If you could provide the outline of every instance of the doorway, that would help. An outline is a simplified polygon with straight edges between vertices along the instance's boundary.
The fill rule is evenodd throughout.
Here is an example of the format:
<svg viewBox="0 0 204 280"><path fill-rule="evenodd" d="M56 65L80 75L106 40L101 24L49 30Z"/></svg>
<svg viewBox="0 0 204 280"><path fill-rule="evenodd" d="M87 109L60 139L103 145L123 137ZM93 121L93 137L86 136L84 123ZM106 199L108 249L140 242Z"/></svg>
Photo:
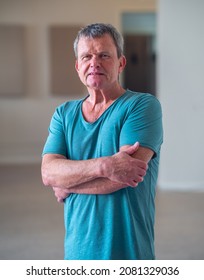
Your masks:
<svg viewBox="0 0 204 280"><path fill-rule="evenodd" d="M156 95L156 17L155 13L123 13L122 16L122 30L124 38L124 53L127 60L127 64L124 72L123 83L124 87L134 91L143 92L147 92Z"/></svg>

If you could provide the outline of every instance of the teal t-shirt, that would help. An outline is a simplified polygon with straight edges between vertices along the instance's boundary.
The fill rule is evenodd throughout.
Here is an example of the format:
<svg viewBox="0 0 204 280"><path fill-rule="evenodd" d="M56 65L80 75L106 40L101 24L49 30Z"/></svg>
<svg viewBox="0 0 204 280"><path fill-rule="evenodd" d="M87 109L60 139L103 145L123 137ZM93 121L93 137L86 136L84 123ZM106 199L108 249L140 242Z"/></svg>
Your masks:
<svg viewBox="0 0 204 280"><path fill-rule="evenodd" d="M42 154L51 153L61 154L72 160L84 160L106 156L110 156L118 152L121 146L134 144L137 140L144 147L148 147L154 151L154 157L149 161L147 173L143 181L135 188L128 187L110 194L100 195L72 194L65 200L64 207L65 235L64 245L65 251L65 259L74 260L109 260L155 259L154 246L154 240L155 192L158 170L160 149L163 139L161 106L159 102L153 95L133 92L128 90L113 103L95 122L91 123L87 122L83 117L82 110L82 104L85 99L66 102L57 108L52 118L49 129L49 134Z"/></svg>

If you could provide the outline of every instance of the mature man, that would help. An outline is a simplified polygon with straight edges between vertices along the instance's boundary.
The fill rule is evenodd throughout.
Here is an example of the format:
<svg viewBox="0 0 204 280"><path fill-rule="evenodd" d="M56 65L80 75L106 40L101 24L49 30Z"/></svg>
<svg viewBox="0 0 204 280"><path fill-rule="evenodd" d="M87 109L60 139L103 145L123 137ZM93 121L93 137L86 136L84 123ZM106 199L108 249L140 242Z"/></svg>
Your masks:
<svg viewBox="0 0 204 280"><path fill-rule="evenodd" d="M42 170L42 176L44 184L53 188L58 201L64 201L65 237L65 259L75 260L120 259L154 259L154 221L155 207L154 203L156 182L158 173L160 147L162 143L162 124L161 107L159 102L153 95L129 91L123 88L119 82L119 74L123 71L126 64L126 60L123 54L123 38L113 26L108 24L91 24L79 31L74 43L74 49L76 57L76 70L82 83L87 87L88 95L81 100L69 101L59 106L56 110L52 118L49 129L49 134L43 151Z"/></svg>

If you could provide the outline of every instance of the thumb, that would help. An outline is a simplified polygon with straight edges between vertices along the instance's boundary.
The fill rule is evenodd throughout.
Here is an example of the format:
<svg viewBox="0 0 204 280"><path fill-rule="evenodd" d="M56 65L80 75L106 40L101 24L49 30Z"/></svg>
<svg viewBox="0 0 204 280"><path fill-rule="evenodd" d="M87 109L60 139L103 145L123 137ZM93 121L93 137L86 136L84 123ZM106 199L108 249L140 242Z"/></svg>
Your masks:
<svg viewBox="0 0 204 280"><path fill-rule="evenodd" d="M134 154L138 149L139 147L139 142L135 142L135 143L126 149L125 152L130 155Z"/></svg>

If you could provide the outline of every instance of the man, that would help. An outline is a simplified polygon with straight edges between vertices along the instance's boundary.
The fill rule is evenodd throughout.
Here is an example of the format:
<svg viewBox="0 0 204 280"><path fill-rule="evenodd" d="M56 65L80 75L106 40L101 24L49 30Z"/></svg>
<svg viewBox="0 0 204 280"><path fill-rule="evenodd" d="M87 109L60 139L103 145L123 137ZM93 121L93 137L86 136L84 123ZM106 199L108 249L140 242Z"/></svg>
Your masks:
<svg viewBox="0 0 204 280"><path fill-rule="evenodd" d="M154 207L155 187L158 173L159 155L162 137L161 107L157 99L149 94L138 93L123 89L119 82L119 75L124 69L126 62L123 52L123 38L112 25L104 24L91 24L80 30L74 43L74 47L76 58L76 70L82 83L87 87L88 95L81 100L70 101L63 104L56 109L50 124L49 135L44 148L42 163L42 176L44 184L53 188L58 201L64 201L65 239L65 259L75 260L120 259L154 259Z"/></svg>

